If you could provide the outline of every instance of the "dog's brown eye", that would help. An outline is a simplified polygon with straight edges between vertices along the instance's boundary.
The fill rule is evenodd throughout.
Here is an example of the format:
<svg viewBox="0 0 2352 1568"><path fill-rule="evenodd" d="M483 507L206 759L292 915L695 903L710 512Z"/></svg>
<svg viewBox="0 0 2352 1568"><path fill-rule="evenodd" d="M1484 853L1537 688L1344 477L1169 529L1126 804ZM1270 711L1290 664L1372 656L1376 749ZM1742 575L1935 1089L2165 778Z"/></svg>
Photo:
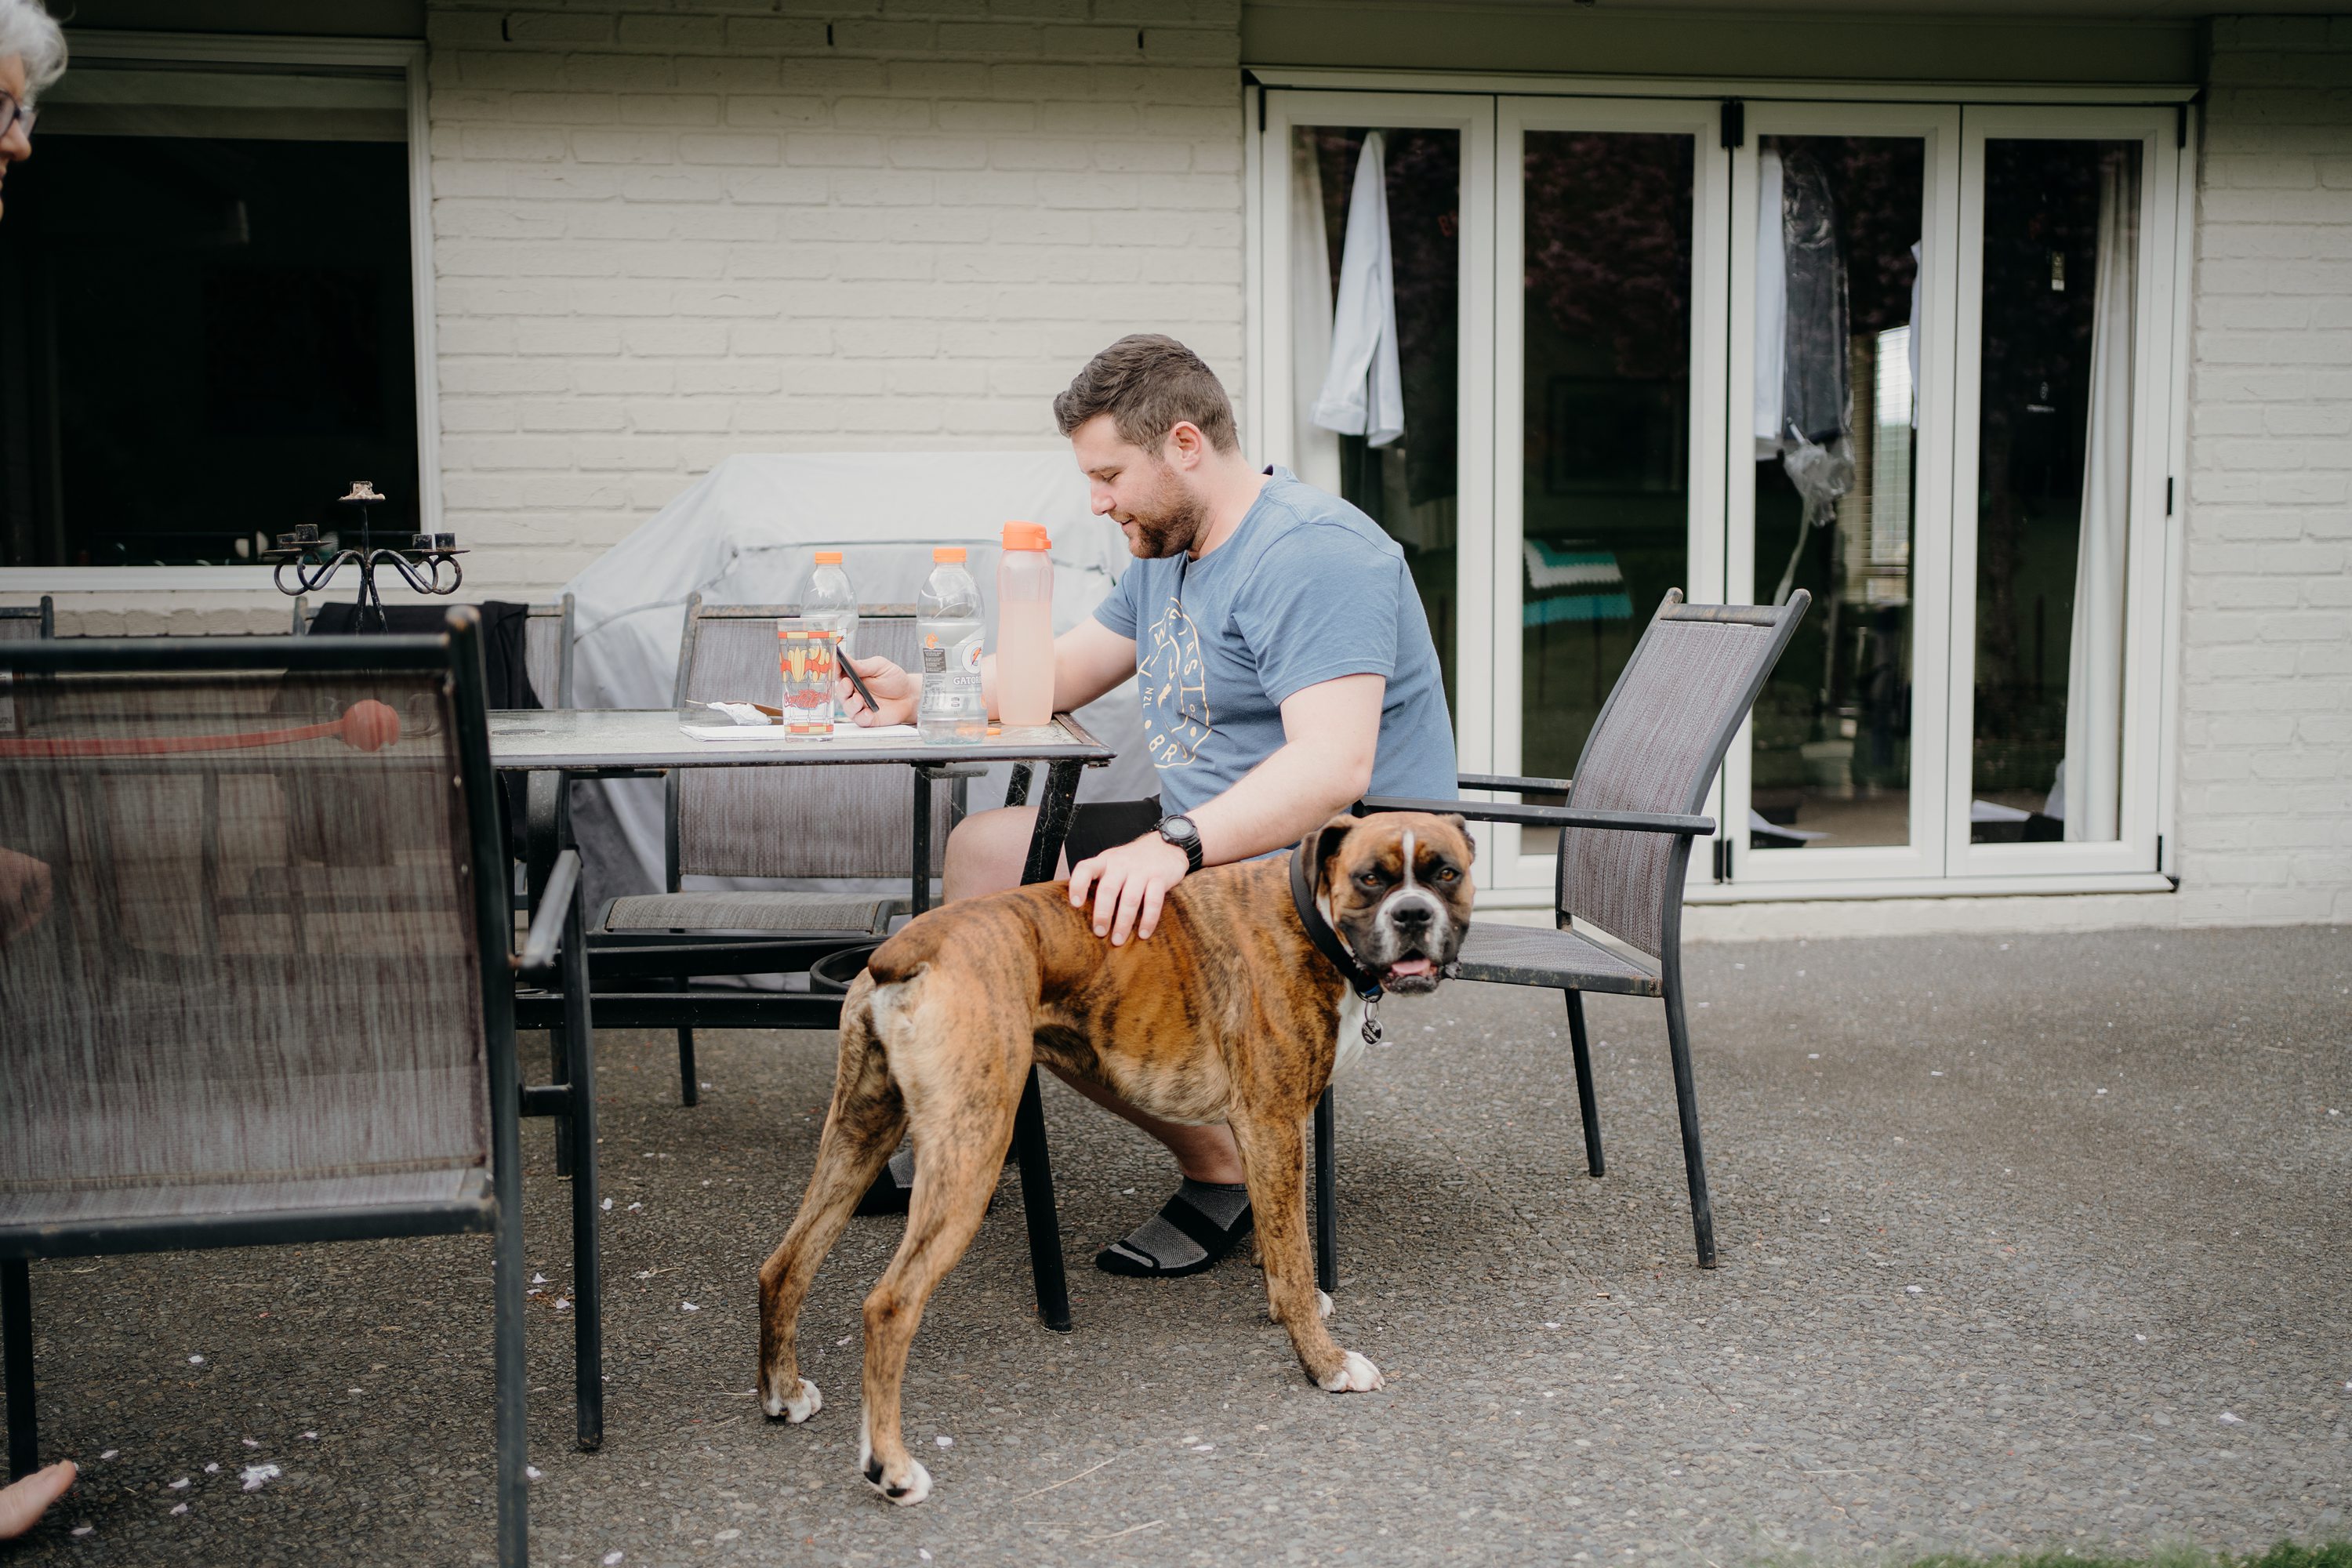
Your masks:
<svg viewBox="0 0 2352 1568"><path fill-rule="evenodd" d="M1368 889L1376 889L1381 885L1382 879L1379 873L1368 871L1358 875L1356 880L1359 886Z"/></svg>
<svg viewBox="0 0 2352 1568"><path fill-rule="evenodd" d="M1442 867L1436 873L1434 879L1442 883L1450 883L1458 879L1458 873L1453 867Z"/></svg>

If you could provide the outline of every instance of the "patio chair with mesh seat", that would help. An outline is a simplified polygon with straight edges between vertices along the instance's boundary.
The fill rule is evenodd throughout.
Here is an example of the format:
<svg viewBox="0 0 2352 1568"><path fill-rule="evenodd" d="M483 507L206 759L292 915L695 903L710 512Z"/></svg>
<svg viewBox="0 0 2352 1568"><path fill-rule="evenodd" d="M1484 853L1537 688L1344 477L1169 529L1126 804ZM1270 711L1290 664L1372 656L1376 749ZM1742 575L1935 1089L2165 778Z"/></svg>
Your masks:
<svg viewBox="0 0 2352 1568"><path fill-rule="evenodd" d="M1664 1004L1698 1263L1711 1268L1717 1258L1686 1022L1679 927L1686 868L1694 840L1717 829L1703 809L1727 749L1807 609L1811 596L1800 589L1783 606L1687 605L1678 589L1668 592L1592 726L1572 780L1465 774L1461 788L1492 793L1564 795L1566 805L1367 798L1357 809L1450 811L1476 820L1559 830L1554 930L1475 921L1459 952L1460 978L1558 990L1565 996L1588 1169L1598 1179L1604 1164L1581 994L1592 992L1658 998ZM1318 1241L1327 1272L1335 1272L1328 1146L1330 1117L1328 1096L1318 1114ZM1612 945L1576 929L1578 921L1616 940Z"/></svg>
<svg viewBox="0 0 2352 1568"><path fill-rule="evenodd" d="M515 959L486 727L478 616L458 607L439 637L78 639L0 645L13 700L0 711L0 844L47 868L47 894L0 922L0 1309L12 1475L37 1465L29 1259L468 1232L493 1234L499 1561L525 1561L523 1278L518 1118L527 1096L565 1102L593 1146L593 1106L584 1077L563 1089L519 1088L513 1017L516 975L562 973L586 1019L576 855L561 863L519 963ZM574 1267L581 1310L596 1317L593 1148L574 1196ZM583 1445L601 1418L593 1321L583 1321L578 1348Z"/></svg>
<svg viewBox="0 0 2352 1568"><path fill-rule="evenodd" d="M601 976L627 948L633 973L645 973L666 942L681 952L672 980L806 970L815 955L882 939L896 918L925 909L956 812L955 791L932 791L933 778L954 775L897 763L672 770L667 781L664 891L609 900L593 921L594 961ZM698 594L688 604L675 690L676 703L745 700L772 703L780 689L776 622L798 613L793 605L706 606ZM915 664L915 630L910 606L861 608L850 648L860 658L882 656L909 668ZM682 889L687 876L848 882L851 888ZM692 1027L677 1028L682 1101L698 1103ZM886 879L908 886L908 894L874 890Z"/></svg>

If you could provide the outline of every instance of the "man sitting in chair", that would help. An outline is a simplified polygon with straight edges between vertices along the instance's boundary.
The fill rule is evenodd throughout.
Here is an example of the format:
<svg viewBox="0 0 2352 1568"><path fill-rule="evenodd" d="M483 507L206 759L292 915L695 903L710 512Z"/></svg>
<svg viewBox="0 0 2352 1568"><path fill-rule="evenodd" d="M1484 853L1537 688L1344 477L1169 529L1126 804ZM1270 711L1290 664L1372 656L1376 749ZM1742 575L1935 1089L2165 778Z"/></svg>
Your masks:
<svg viewBox="0 0 2352 1568"><path fill-rule="evenodd" d="M1358 508L1242 456L1230 401L1213 372L1182 344L1161 335L1131 335L1098 353L1055 401L1055 417L1089 483L1093 511L1118 521L1137 561L1093 616L1055 641L1055 705L1075 710L1139 674L1146 737L1161 788L1156 799L1078 805L1064 850L1073 905L1093 900L1095 933L1115 944L1151 938L1167 894L1192 870L1283 851L1366 794L1450 800L1457 794L1453 736L1430 629L1400 547ZM1096 1256L1097 1267L1117 1275L1174 1277L1205 1270L1249 1233L1252 1219L1239 1152L1228 1128L1163 1122L1091 1084L1066 1079L1074 1089L1150 1133L1174 1154L1182 1184L1156 1216ZM1016 807L976 813L955 828L945 851L944 898L953 900L1006 890L1021 881L1034 808ZM838 689L860 724L911 722L919 682L885 659L856 660L879 707L869 710L845 680ZM911 1156L902 1151L860 1210L904 1209L912 1178ZM982 661L982 689L995 713L994 659Z"/></svg>

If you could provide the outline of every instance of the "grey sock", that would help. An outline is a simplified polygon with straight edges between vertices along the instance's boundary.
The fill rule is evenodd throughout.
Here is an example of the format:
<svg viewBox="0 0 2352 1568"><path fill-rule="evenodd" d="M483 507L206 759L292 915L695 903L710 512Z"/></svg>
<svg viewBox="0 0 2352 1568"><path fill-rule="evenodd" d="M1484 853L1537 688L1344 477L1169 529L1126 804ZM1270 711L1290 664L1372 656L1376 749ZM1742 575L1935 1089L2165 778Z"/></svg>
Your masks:
<svg viewBox="0 0 2352 1568"><path fill-rule="evenodd" d="M1163 1213L1155 1215L1120 1241L1105 1250L1125 1258L1139 1268L1150 1272L1168 1272L1198 1266L1211 1257L1206 1247L1171 1221ZM1246 1184L1213 1184L1184 1178L1173 1201L1187 1205L1217 1230L1230 1232L1250 1205Z"/></svg>
<svg viewBox="0 0 2352 1568"><path fill-rule="evenodd" d="M902 1189L911 1189L915 1174L915 1158L913 1149L909 1145L901 1149L891 1157L887 1167L896 1184Z"/></svg>

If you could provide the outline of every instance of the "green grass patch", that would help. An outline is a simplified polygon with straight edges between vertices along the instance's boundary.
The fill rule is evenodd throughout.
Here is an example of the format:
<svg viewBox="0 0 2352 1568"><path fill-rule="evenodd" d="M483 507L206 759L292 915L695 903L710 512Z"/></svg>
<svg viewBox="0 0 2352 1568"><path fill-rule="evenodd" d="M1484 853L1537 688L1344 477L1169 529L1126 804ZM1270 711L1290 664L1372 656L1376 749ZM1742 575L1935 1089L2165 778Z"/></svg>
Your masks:
<svg viewBox="0 0 2352 1568"><path fill-rule="evenodd" d="M1901 1568L2352 1568L2352 1541L2337 1541L2313 1547L2283 1542L2260 1553L2241 1556L2187 1548L2163 1549L2144 1557L2053 1552L1995 1558L1949 1554L1909 1560Z"/></svg>

